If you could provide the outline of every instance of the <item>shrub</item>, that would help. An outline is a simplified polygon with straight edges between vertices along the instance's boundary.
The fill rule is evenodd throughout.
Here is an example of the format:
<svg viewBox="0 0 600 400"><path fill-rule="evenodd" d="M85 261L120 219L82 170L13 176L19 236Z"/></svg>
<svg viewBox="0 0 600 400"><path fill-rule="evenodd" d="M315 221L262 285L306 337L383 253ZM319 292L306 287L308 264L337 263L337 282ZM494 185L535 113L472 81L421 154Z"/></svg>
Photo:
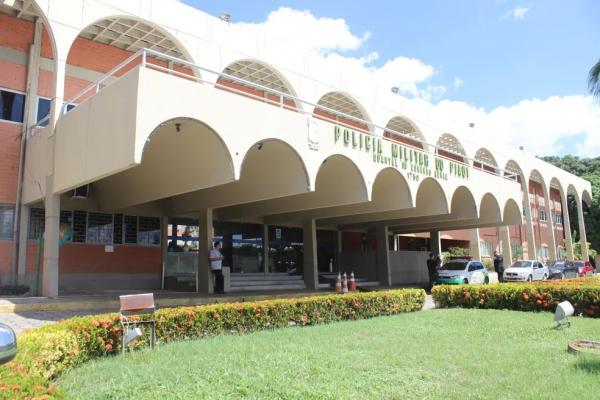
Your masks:
<svg viewBox="0 0 600 400"><path fill-rule="evenodd" d="M485 285L437 286L432 289L432 294L437 307L444 308L456 307L473 308L504 309L523 311L550 311L554 312L558 303L567 300L574 306L576 314L580 314L587 317L600 317L600 279L596 277L558 281L547 281L532 284L510 283L495 285Z"/></svg>
<svg viewBox="0 0 600 400"><path fill-rule="evenodd" d="M219 334L242 333L294 325L313 325L335 321L360 319L420 310L425 300L425 292L420 289L410 289L340 295L330 295L290 299L283 299L241 303L221 304L193 307L169 308L158 310L155 314L158 342L168 342L185 339L195 339ZM23 398L63 398L63 394L53 386L52 381L65 370L94 358L113 354L120 351L121 328L118 315L109 314L74 318L28 331L19 337L19 353L14 361L0 367L0 399ZM133 346L141 346L148 342L146 338Z"/></svg>
<svg viewBox="0 0 600 400"><path fill-rule="evenodd" d="M0 286L0 295L6 296L21 295L25 294L29 291L29 287L24 285L19 285L15 286L11 285L2 285L4 286Z"/></svg>

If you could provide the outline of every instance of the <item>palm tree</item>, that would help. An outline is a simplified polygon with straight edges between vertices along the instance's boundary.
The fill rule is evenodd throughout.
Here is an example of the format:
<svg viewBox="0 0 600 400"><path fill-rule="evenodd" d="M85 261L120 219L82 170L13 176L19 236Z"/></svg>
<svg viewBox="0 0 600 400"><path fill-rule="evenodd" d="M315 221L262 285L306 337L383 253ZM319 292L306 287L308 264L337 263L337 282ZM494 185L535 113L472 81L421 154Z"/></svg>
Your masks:
<svg viewBox="0 0 600 400"><path fill-rule="evenodd" d="M600 100L600 59L596 63L590 70L588 80L588 86L591 94Z"/></svg>

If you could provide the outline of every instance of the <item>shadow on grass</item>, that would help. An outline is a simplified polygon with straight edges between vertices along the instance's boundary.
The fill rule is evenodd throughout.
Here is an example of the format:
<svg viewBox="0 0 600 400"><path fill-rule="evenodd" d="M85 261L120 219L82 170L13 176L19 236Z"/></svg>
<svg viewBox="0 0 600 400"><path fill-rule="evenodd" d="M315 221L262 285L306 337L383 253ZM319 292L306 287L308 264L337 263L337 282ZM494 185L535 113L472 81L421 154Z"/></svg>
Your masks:
<svg viewBox="0 0 600 400"><path fill-rule="evenodd" d="M582 354L578 355L574 365L575 369L588 373L595 374L600 374L600 355L593 355Z"/></svg>

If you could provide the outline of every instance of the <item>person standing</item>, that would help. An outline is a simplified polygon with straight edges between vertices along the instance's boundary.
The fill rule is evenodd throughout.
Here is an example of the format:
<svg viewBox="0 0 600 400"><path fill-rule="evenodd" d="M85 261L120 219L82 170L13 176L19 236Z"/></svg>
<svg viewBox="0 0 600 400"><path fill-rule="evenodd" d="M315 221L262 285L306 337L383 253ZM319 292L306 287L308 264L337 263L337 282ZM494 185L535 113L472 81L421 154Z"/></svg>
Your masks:
<svg viewBox="0 0 600 400"><path fill-rule="evenodd" d="M438 261L438 258L437 260L433 252L429 254L429 258L427 260L427 266L429 278L429 284L428 289L431 290L434 284L437 279Z"/></svg>
<svg viewBox="0 0 600 400"><path fill-rule="evenodd" d="M498 275L498 280L501 284L503 281L503 276L504 270L503 257L498 251L494 251L494 261L493 259L495 273L496 271Z"/></svg>
<svg viewBox="0 0 600 400"><path fill-rule="evenodd" d="M222 271L222 261L224 257L221 253L221 242L217 241L214 245L209 254L210 265L211 267L211 271L215 279L214 292L217 294L224 294L224 277Z"/></svg>

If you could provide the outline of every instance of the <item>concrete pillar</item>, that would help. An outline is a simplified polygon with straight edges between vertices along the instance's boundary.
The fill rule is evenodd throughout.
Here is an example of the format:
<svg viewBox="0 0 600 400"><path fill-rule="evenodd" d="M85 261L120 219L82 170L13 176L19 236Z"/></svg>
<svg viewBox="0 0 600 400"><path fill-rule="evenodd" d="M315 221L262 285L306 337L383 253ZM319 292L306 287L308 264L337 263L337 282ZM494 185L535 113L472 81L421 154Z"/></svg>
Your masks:
<svg viewBox="0 0 600 400"><path fill-rule="evenodd" d="M336 241L336 255L335 260L334 271L337 272L341 271L341 263L343 248L343 238L342 231L337 230Z"/></svg>
<svg viewBox="0 0 600 400"><path fill-rule="evenodd" d="M481 260L480 240L479 229L475 228L476 229L471 229L469 230L470 242L470 256L474 259Z"/></svg>
<svg viewBox="0 0 600 400"><path fill-rule="evenodd" d="M198 216L199 232L199 243L198 260L196 282L196 292L206 294L213 293L214 289L211 284L211 273L209 259L209 253L213 246L213 209L205 209L200 212Z"/></svg>
<svg viewBox="0 0 600 400"><path fill-rule="evenodd" d="M26 276L27 249L28 239L29 222L30 218L30 208L22 204L21 209L19 224L20 224L19 231L18 251L17 258L17 284L25 284Z"/></svg>
<svg viewBox="0 0 600 400"><path fill-rule="evenodd" d="M53 194L53 176L46 176L46 183L45 210L45 225L44 238L43 261L42 288L42 295L46 297L57 297L59 286L59 266L60 214L60 195ZM52 137L51 142L55 141Z"/></svg>
<svg viewBox="0 0 600 400"><path fill-rule="evenodd" d="M439 231L431 231L430 234L430 252L435 253L433 254L441 256L442 251L441 242L441 236Z"/></svg>
<svg viewBox="0 0 600 400"><path fill-rule="evenodd" d="M163 216L161 219L161 242L162 262L162 266L161 281L160 286L161 290L164 290L164 280L167 266L168 248L168 225L169 217Z"/></svg>
<svg viewBox="0 0 600 400"><path fill-rule="evenodd" d="M313 218L303 223L303 234L304 258L303 263L304 275L304 279L307 289L312 290L318 289L318 270L317 247L316 222Z"/></svg>
<svg viewBox="0 0 600 400"><path fill-rule="evenodd" d="M270 255L269 248L269 226L263 223L263 270L265 274L270 272L269 271L269 253Z"/></svg>
<svg viewBox="0 0 600 400"><path fill-rule="evenodd" d="M522 185L525 194L525 198L523 203L525 214L525 223L527 227L527 249L528 259L537 259L537 253L535 240L535 236L532 217L531 208L529 197L528 185L525 181Z"/></svg>
<svg viewBox="0 0 600 400"><path fill-rule="evenodd" d="M564 192L561 189L561 205L563 220L563 230L565 238L564 237L564 242L566 250L566 259L570 261L574 260L573 244L569 213L568 210L568 205L567 198Z"/></svg>
<svg viewBox="0 0 600 400"><path fill-rule="evenodd" d="M550 260L557 260L557 256L555 234L554 227L553 214L550 201L549 190L545 188L544 193L544 199L546 214L546 221L548 240L548 247L549 253L548 255Z"/></svg>
<svg viewBox="0 0 600 400"><path fill-rule="evenodd" d="M505 267L511 266L512 262L512 251L511 244L509 226L501 226L499 229L500 237L501 242L502 240L502 245L501 249L504 261Z"/></svg>
<svg viewBox="0 0 600 400"><path fill-rule="evenodd" d="M388 227L384 225L378 225L376 229L377 243L377 275L380 286L391 286L392 283L391 278L391 270L389 252L389 245L388 238L389 234Z"/></svg>
<svg viewBox="0 0 600 400"><path fill-rule="evenodd" d="M582 203L577 195L576 197L577 205L577 210L579 226L579 233L581 249L582 259L587 261L589 258L589 253L587 245L587 237L585 229L585 225L583 211Z"/></svg>

